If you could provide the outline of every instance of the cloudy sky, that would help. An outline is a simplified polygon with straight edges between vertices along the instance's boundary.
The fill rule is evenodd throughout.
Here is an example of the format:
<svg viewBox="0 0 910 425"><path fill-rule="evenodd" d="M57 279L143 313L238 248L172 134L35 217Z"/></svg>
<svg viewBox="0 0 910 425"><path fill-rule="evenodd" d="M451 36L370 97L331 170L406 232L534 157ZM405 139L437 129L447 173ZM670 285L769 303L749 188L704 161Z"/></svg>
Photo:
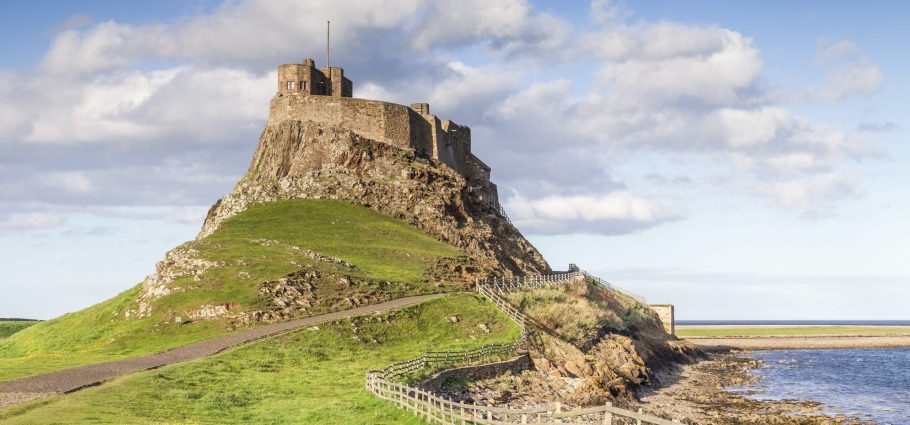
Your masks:
<svg viewBox="0 0 910 425"><path fill-rule="evenodd" d="M509 216L558 269L571 261L653 301L675 303L680 319L910 319L910 237L910 148L907 143L910 85L908 7L905 2L603 1L552 2L511 0L421 1L117 1L7 2L0 10L0 317L48 318L90 305L139 283L168 249L194 237L209 206L230 190L246 168L265 121L278 65L312 57L323 64L325 20L332 20L332 61L354 81L354 96L406 103L428 100L434 113L472 127L474 152L490 165Z"/></svg>

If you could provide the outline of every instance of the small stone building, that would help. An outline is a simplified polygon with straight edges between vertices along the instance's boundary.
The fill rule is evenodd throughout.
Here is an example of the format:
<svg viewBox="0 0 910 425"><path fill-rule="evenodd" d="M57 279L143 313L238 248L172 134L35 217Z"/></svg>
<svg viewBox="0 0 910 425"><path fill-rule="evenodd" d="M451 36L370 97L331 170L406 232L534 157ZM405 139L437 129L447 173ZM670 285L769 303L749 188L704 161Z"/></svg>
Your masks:
<svg viewBox="0 0 910 425"><path fill-rule="evenodd" d="M352 81L344 77L343 69L339 67L328 67L317 70L314 59L305 59L299 64L288 64L280 65L278 71L278 93L283 94L297 94L318 95L340 97L352 97Z"/></svg>
<svg viewBox="0 0 910 425"><path fill-rule="evenodd" d="M341 67L328 67L317 70L314 59L305 59L299 64L285 64L278 67L278 90L270 105L269 123L275 123L286 120L312 121L328 125L344 127L366 138L404 148L413 148L419 153L438 160L459 172L486 202L499 209L497 188L490 180L491 168L471 153L471 128L431 115L429 103L414 103L410 107L382 101L353 98L353 86Z"/></svg>

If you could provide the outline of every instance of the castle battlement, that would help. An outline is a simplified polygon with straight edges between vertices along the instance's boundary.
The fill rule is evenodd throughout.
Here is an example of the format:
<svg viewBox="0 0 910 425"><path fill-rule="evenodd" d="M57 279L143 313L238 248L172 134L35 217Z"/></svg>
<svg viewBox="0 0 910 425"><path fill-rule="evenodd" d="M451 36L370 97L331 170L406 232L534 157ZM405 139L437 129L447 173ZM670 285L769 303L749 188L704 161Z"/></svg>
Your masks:
<svg viewBox="0 0 910 425"><path fill-rule="evenodd" d="M302 94L341 97L352 97L352 81L344 77L343 69L339 67L327 67L317 70L314 60L308 58L297 64L285 64L278 67L278 93L285 94L298 93Z"/></svg>
<svg viewBox="0 0 910 425"><path fill-rule="evenodd" d="M471 128L431 115L429 103L414 103L410 107L385 101L352 98L352 81L344 77L343 69L339 67L316 68L314 59L305 59L301 64L281 64L278 69L278 91L270 105L269 123L276 123L287 120L311 121L322 124L346 128L363 137L403 148L412 148L420 154L439 160L465 177L472 186L478 188L488 203L498 205L497 187L490 181L490 168L471 153Z"/></svg>

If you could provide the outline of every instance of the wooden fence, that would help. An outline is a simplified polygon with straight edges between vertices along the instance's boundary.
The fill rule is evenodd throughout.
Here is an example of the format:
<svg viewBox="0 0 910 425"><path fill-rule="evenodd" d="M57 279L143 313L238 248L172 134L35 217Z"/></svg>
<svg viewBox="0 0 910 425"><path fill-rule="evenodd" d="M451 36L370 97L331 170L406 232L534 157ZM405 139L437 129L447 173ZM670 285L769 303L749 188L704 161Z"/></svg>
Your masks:
<svg viewBox="0 0 910 425"><path fill-rule="evenodd" d="M398 381L401 377L425 368L487 361L495 357L515 353L521 348L525 340L525 316L500 295L517 290L565 284L589 275L585 272L575 271L566 273L516 278L498 278L479 281L476 288L478 292L493 303L520 326L521 332L519 339L509 343L488 345L470 350L427 352L420 357L392 364L381 370L371 370L366 373L365 387L373 394L432 423L447 425L483 424L494 425L543 424L649 424L664 425L679 424L677 420L672 421L629 410L616 407L609 403L602 406L564 410L559 401L529 408L498 407L457 402L422 389Z"/></svg>

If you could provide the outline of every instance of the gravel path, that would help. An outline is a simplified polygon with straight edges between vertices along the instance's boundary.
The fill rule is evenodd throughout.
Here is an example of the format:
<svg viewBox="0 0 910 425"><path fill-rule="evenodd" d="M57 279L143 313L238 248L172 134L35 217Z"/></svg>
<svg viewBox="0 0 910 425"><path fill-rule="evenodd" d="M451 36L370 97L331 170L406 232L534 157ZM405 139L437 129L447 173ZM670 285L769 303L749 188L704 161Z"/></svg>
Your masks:
<svg viewBox="0 0 910 425"><path fill-rule="evenodd" d="M133 358L72 368L0 383L0 408L49 395L72 392L87 387L97 385L114 377L216 354L232 347L309 325L362 315L419 303L441 296L442 295L424 295L396 299L382 303L279 323L267 325L184 346L160 353Z"/></svg>

